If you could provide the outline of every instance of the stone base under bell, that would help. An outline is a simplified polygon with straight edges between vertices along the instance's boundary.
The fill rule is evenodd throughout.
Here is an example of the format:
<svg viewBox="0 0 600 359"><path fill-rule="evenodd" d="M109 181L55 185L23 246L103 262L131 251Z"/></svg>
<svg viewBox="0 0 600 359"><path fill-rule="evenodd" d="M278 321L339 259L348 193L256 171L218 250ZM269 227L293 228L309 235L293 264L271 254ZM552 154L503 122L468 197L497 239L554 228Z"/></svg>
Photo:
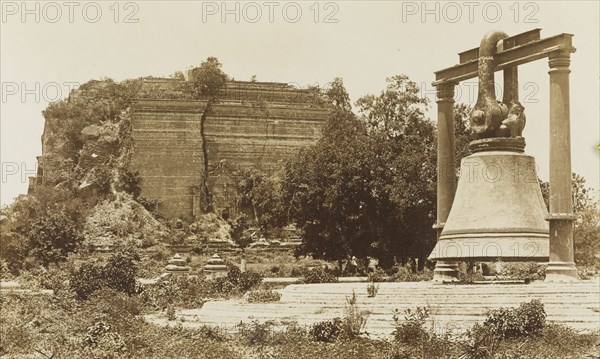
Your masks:
<svg viewBox="0 0 600 359"><path fill-rule="evenodd" d="M546 269L546 273L545 282L570 282L579 281L576 267L574 262L549 262Z"/></svg>
<svg viewBox="0 0 600 359"><path fill-rule="evenodd" d="M490 233L470 236L457 236L451 239L440 239L436 245L428 258L429 260L458 261L474 260L477 261L492 261L498 259L505 261L530 261L547 262L549 258L549 244L547 235L545 236L533 237L529 234L525 233L520 236L518 233L511 233L510 235L497 233L497 234Z"/></svg>
<svg viewBox="0 0 600 359"><path fill-rule="evenodd" d="M438 261L435 266L432 282L455 282L459 281L459 277L460 273L458 263L449 261Z"/></svg>

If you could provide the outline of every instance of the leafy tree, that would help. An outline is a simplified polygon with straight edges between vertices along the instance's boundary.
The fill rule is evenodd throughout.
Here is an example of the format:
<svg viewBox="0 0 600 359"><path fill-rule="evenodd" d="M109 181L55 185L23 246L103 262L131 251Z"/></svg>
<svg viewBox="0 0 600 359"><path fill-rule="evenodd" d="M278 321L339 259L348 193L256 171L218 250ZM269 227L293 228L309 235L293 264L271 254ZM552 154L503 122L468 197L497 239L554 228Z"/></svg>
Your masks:
<svg viewBox="0 0 600 359"><path fill-rule="evenodd" d="M370 138L374 139L379 164L377 177L382 187L389 197L389 202L383 212L387 222L380 229L385 232L375 244L379 251L379 257L386 263L391 264L392 256L396 256L403 264L411 256L420 257L420 265L435 243L435 235L430 226L435 221L436 171L436 136L435 125L424 117L424 109L428 102L426 98L421 97L419 86L404 75L398 75L387 79L388 86L379 96L369 95L360 98L356 103L362 118L366 124Z"/></svg>
<svg viewBox="0 0 600 359"><path fill-rule="evenodd" d="M203 96L209 96L213 97L217 95L220 89L229 78L221 69L222 65L216 57L208 57L205 62L204 60L199 67L195 68L191 71L190 79L194 83L192 91L196 97Z"/></svg>
<svg viewBox="0 0 600 359"><path fill-rule="evenodd" d="M240 207L247 207L251 208L252 212L252 218L256 223L258 220L258 216L257 201L255 191L256 187L262 182L263 178L261 174L257 170L253 169L245 170L238 184L239 202Z"/></svg>
<svg viewBox="0 0 600 359"><path fill-rule="evenodd" d="M597 199L593 197L594 191L593 189L586 187L586 183L585 178L573 172L572 185L573 207L575 213L579 218L574 227L574 237L575 257L576 261L579 265L592 266L600 269L600 214L599 203Z"/></svg>
<svg viewBox="0 0 600 359"><path fill-rule="evenodd" d="M246 216L242 214L234 220L229 222L231 227L231 232L230 232L232 240L238 245L243 252L248 246L252 241L251 236L247 234L247 230L250 228L250 224L248 221Z"/></svg>
<svg viewBox="0 0 600 359"><path fill-rule="evenodd" d="M254 190L254 195L258 212L258 225L264 229L268 229L282 227L286 224L287 220L284 209L281 188L281 178L279 174L275 174L265 178L258 184Z"/></svg>
<svg viewBox="0 0 600 359"><path fill-rule="evenodd" d="M27 264L33 264L37 262L47 265L50 260L63 260L69 252L73 251L75 246L81 238L79 236L89 205L82 199L77 197L71 189L39 186L33 194L19 196L10 206L4 207L1 213L9 218L0 224L0 257L6 260L12 273L17 274Z"/></svg>
<svg viewBox="0 0 600 359"><path fill-rule="evenodd" d="M381 131L391 138L399 136L404 132L404 128L410 119L422 119L424 116L424 111L425 107L428 103L428 99L420 96L420 89L416 83L412 81L405 75L401 74L386 79L387 84L386 89L381 92L379 96L371 95L364 96L357 100L356 105L364 120L366 121L369 131L377 130Z"/></svg>
<svg viewBox="0 0 600 359"><path fill-rule="evenodd" d="M268 177L264 176L254 169L250 169L243 173L241 179L238 183L239 202L240 208L250 208L252 212L253 221L258 224L261 228L266 229L277 227L285 226L286 219L282 201L281 188L281 180L278 173Z"/></svg>
<svg viewBox="0 0 600 359"><path fill-rule="evenodd" d="M329 88L325 91L325 95L329 103L330 103L336 108L343 111L351 111L352 108L349 95L343 83L343 79L340 77L336 77Z"/></svg>
<svg viewBox="0 0 600 359"><path fill-rule="evenodd" d="M436 235L431 228L435 209L436 139L435 126L422 115L428 100L420 97L420 89L403 74L388 79L388 87L378 96L364 96L356 102L362 117L358 118L345 106L334 106L343 102L343 91L334 91L341 100L332 102L335 109L325 128L322 139L314 146L304 150L286 165L282 188L284 206L289 214L304 230L303 244L299 248L299 253L312 255L318 258L342 260L351 254L359 257L376 256L382 266L391 266L396 258L403 262L410 256L426 257L434 244Z"/></svg>
<svg viewBox="0 0 600 359"><path fill-rule="evenodd" d="M304 238L299 252L330 260L341 260L351 254L364 257L370 254L372 242L376 237L379 210L377 203L376 175L373 160L375 156L368 137L365 125L350 113L336 110L326 125L323 136L315 146L306 149L287 164L284 175L282 191L285 205L291 218L297 222L304 230Z"/></svg>
<svg viewBox="0 0 600 359"><path fill-rule="evenodd" d="M306 97L309 101L319 106L325 106L329 107L333 110L344 111L350 112L352 108L348 93L343 83L343 79L341 77L337 77L330 83L328 83L326 87L320 87L319 85L309 86L308 89L310 96Z"/></svg>

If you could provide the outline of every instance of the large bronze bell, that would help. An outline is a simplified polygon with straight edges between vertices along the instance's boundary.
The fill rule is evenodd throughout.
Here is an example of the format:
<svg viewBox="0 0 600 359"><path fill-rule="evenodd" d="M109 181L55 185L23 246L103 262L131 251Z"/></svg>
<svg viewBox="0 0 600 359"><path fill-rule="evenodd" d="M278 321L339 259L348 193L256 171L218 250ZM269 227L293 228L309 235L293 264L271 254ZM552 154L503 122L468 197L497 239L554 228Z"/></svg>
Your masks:
<svg viewBox="0 0 600 359"><path fill-rule="evenodd" d="M525 122L524 108L518 100L517 68L504 69L504 97L502 102L496 100L493 71L495 54L498 42L508 36L498 31L486 34L479 49L479 88L478 99L469 117L471 128L478 138L469 145L472 154L462 159L460 175L452 207L442 230L437 244L428 259L437 261L470 260L547 261L549 256L549 227L546 218L548 214L541 194L534 157L524 154L525 140L521 137Z"/></svg>
<svg viewBox="0 0 600 359"><path fill-rule="evenodd" d="M475 141L470 145L473 154L462 159L461 164L461 172L453 205L436 246L429 257L430 260L487 260L524 261L528 260L547 261L549 254L549 234L548 223L545 219L547 212L540 190L534 158L523 153L524 142L523 138L493 138Z"/></svg>

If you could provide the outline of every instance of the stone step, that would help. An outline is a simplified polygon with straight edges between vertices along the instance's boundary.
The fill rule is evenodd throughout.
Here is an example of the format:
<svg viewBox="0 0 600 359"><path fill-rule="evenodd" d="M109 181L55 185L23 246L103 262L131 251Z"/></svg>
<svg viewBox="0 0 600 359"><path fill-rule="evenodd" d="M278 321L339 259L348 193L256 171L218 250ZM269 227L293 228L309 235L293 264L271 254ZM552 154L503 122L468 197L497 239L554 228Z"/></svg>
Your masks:
<svg viewBox="0 0 600 359"><path fill-rule="evenodd" d="M456 294L471 293L504 293L516 291L523 291L527 293L562 293L581 292L599 292L600 281L590 281L583 283L537 283L513 285L488 284L472 285L436 285L429 282L391 282L375 283L379 288L380 291L388 291L401 293L408 290L412 291L421 291L429 293L452 293ZM312 291L322 293L343 293L356 288L367 288L367 283L344 283L350 286L337 286L330 283L321 283L319 284L300 284L288 287L284 290L288 293ZM398 290L399 284L402 290Z"/></svg>
<svg viewBox="0 0 600 359"><path fill-rule="evenodd" d="M283 313L290 316L311 315L320 315L327 314L333 316L343 316L344 308L335 306L323 307L311 306L307 305L303 306L291 306L283 303L278 305L274 303L268 307L263 304L254 304L236 303L236 312L226 313L235 304L231 303L207 302L200 313L195 310L189 312L184 310L179 313L184 317L195 317L205 312L220 312L224 316L240 316L244 315L249 316L266 316L270 315L279 316ZM559 320L566 318L581 321L597 321L597 316L589 315L595 312L593 307L567 307L555 308L550 306L546 306L546 312L549 318ZM476 309L468 306L454 306L450 307L433 307L429 310L431 315L476 316L485 316L488 308L482 306ZM387 306L371 306L359 305L359 309L368 311L371 315L391 317L395 309L398 309L400 318L404 318L404 309L414 309L414 307L406 304L402 306L389 305Z"/></svg>
<svg viewBox="0 0 600 359"><path fill-rule="evenodd" d="M373 298L367 298L365 283L358 282L329 284L294 284L281 289L282 296L280 302L264 303L249 303L239 300L213 301L205 303L201 309L177 310L177 316L184 321L184 326L191 327L209 324L233 329L241 321L248 323L255 319L261 322L272 321L281 325L285 322L295 321L300 325L309 326L317 322L343 316L348 297L355 291L359 308L369 312L366 330L374 337L389 337L395 328L392 318L394 309L398 309L399 319L404 320L404 310L419 307L429 307L431 316L426 322L437 331L443 332L444 328L450 327L459 332L471 328L473 324L485 321L487 310L502 307L515 307L524 302L528 302L533 299L540 299L545 307L548 321L560 323L581 330L599 330L600 300L600 282L595 280L586 282L572 283L546 283L542 282L523 285L508 284L504 285L438 285L428 282L402 283L379 283L379 293ZM166 326L164 319L150 316L146 319Z"/></svg>
<svg viewBox="0 0 600 359"><path fill-rule="evenodd" d="M597 295L587 295L581 295L563 296L553 295L546 296L534 295L530 296L526 295L512 296L508 298L490 296L456 297L450 298L441 296L435 297L422 297L417 301L423 305L435 303L437 305L450 305L489 304L494 306L503 305L517 305L521 303L535 299L539 299L546 304L569 304L573 303L580 304L595 304L600 307ZM343 305L347 302L346 298L338 298L325 296L318 298L310 298L282 296L281 302L293 304L332 305ZM378 296L367 299L365 294L364 298L357 296L357 303L369 305L380 303L410 303L415 297L385 296Z"/></svg>
<svg viewBox="0 0 600 359"><path fill-rule="evenodd" d="M288 323L294 322L301 326L309 327L313 324L325 320L329 320L340 315L306 315L296 316L292 315L284 316L279 316L272 313L254 313L249 315L213 316L199 316L193 317L187 316L171 324L181 323L184 327L195 328L205 325L215 326L234 331L239 322L250 323L255 319L261 322L270 321L281 327ZM463 332L471 328L475 322L482 323L486 317L473 315L460 317L439 315L427 320L425 324L426 328L433 328L437 333L442 334L448 331L458 333ZM367 319L365 329L372 337L382 338L389 337L393 332L396 326L389 315L385 316L370 315ZM577 320L554 320L548 317L547 321L566 325L576 330L587 332L592 328L596 328L598 324L592 320L587 321ZM145 319L158 324L167 322L163 319L148 317Z"/></svg>

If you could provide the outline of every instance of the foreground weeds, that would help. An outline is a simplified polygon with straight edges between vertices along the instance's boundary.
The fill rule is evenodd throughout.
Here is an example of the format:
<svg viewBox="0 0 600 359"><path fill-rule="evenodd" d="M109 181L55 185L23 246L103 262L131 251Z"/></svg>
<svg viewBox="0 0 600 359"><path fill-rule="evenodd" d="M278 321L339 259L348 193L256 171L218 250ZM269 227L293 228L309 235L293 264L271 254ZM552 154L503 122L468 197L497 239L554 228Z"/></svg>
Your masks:
<svg viewBox="0 0 600 359"><path fill-rule="evenodd" d="M355 298L348 297L344 317L331 320L328 324L318 323L308 328L291 323L283 327L270 322L262 323L256 321L240 325L234 333L228 333L218 328L207 326L195 329L185 329L181 327L161 327L145 322L142 317L146 308L141 297L109 289L95 292L85 301L79 300L75 294L65 291L53 296L1 295L2 321L0 328L0 355L8 357L85 358L215 358L221 359L254 358L300 359L328 358L366 358L389 359L422 358L501 359L550 358L593 358L598 356L599 334L581 334L571 329L543 321L543 305L529 303L513 310L527 310L530 320L523 322L513 322L514 313L491 312L487 321L473 328L469 333L459 336L448 333L439 334L428 329L429 313L425 308L407 311L403 317L398 314L393 340L379 340L368 338L363 329L369 315L358 308ZM520 333L505 328L524 328Z"/></svg>

